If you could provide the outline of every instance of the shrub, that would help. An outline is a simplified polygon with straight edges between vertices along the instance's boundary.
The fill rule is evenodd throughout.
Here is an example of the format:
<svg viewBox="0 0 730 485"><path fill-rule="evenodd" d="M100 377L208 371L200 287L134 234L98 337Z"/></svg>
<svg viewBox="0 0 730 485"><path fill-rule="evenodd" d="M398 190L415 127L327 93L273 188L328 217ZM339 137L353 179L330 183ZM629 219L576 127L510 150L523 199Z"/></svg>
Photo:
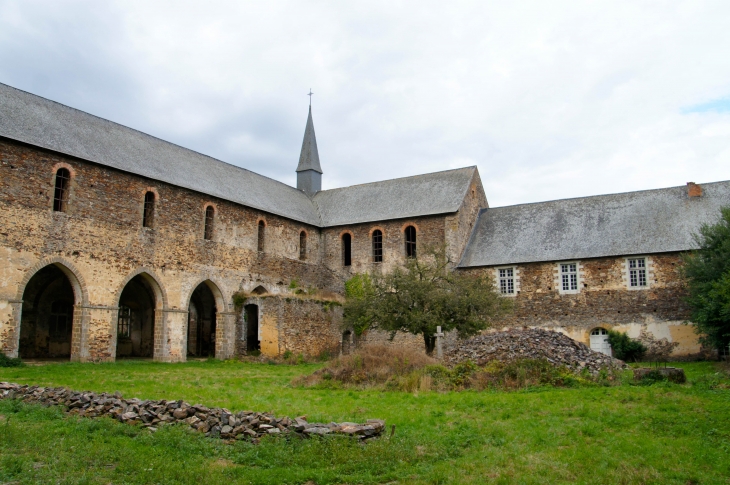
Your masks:
<svg viewBox="0 0 730 485"><path fill-rule="evenodd" d="M608 339L613 351L614 357L624 361L638 361L642 359L647 350L646 346L639 341L631 338L627 334L611 330L608 330Z"/></svg>
<svg viewBox="0 0 730 485"><path fill-rule="evenodd" d="M4 353L0 352L0 367L21 367L25 365L20 358L13 358L7 357Z"/></svg>
<svg viewBox="0 0 730 485"><path fill-rule="evenodd" d="M351 354L338 357L332 360L324 367L313 374L297 379L296 383L312 386L320 384L324 381L336 381L345 385L365 386L384 385L390 381L394 382L416 370L420 370L429 365L435 365L439 362L427 356L423 352L383 345L370 345L356 350ZM390 389L394 384L389 385Z"/></svg>

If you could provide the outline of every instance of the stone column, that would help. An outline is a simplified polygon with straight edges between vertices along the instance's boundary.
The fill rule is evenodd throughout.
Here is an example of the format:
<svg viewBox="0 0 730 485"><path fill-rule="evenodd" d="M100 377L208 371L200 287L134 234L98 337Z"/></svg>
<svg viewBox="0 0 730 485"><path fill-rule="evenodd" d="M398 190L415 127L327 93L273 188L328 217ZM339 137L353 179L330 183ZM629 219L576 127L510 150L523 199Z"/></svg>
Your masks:
<svg viewBox="0 0 730 485"><path fill-rule="evenodd" d="M235 344L237 312L218 312L216 315L216 344L215 355L217 359L224 360L233 358L235 355Z"/></svg>
<svg viewBox="0 0 730 485"><path fill-rule="evenodd" d="M72 361L91 362L112 362L116 360L117 322L119 307L102 305L75 306L74 323L72 338Z"/></svg>
<svg viewBox="0 0 730 485"><path fill-rule="evenodd" d="M186 359L186 334L188 310L174 309L161 309L159 308L155 310L153 360L161 362L184 362Z"/></svg>
<svg viewBox="0 0 730 485"><path fill-rule="evenodd" d="M14 358L18 357L19 347L19 342L20 320L23 300L0 299L0 350L8 356Z"/></svg>

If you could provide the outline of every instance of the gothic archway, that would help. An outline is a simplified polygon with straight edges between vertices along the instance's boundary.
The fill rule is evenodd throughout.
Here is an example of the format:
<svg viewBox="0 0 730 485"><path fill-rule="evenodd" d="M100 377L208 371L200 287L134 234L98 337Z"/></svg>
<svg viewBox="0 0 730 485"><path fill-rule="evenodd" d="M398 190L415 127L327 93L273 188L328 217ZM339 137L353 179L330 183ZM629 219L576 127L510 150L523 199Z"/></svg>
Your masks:
<svg viewBox="0 0 730 485"><path fill-rule="evenodd" d="M49 358L70 359L73 353L78 355L79 349L81 310L84 298L79 279L73 270L59 262L44 265L29 276L22 286L22 307L20 317L18 337L18 355L25 359L45 359Z"/></svg>
<svg viewBox="0 0 730 485"><path fill-rule="evenodd" d="M162 352L162 321L163 295L162 289L156 279L146 272L138 272L127 279L119 295L118 302L118 315L116 329L116 358L146 358L159 357Z"/></svg>
<svg viewBox="0 0 730 485"><path fill-rule="evenodd" d="M213 282L207 280L197 285L190 296L188 306L187 351L187 357L214 357L216 353L216 341L218 328L218 313L225 312L225 308L220 290Z"/></svg>

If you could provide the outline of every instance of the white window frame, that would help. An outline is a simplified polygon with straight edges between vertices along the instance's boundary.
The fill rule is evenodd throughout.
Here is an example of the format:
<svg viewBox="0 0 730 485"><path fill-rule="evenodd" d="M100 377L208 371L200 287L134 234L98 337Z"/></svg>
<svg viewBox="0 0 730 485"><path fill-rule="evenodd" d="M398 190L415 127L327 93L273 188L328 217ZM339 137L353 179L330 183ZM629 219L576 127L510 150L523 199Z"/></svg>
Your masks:
<svg viewBox="0 0 730 485"><path fill-rule="evenodd" d="M624 273L623 277L625 286L627 289L632 291L639 290L645 290L651 288L652 284L653 274L652 262L649 256L641 255L626 257L624 263ZM645 280L645 285L640 285L632 286L632 272L637 271L639 272L643 269ZM640 260L644 260L644 268L632 268L632 261L637 261Z"/></svg>
<svg viewBox="0 0 730 485"><path fill-rule="evenodd" d="M576 294L580 293L583 282L583 265L578 261L566 261L557 263L555 274L556 275L554 283L556 289L558 290L559 294ZM563 289L563 265L575 265L575 277L576 289Z"/></svg>
<svg viewBox="0 0 730 485"><path fill-rule="evenodd" d="M500 295L506 297L515 297L520 293L519 270L516 266L505 266L501 267L495 268L495 276L496 288ZM510 269L512 273L511 277L512 283L513 289L512 287L513 293L502 293L502 280L508 281L509 277L501 276L503 271L510 271Z"/></svg>

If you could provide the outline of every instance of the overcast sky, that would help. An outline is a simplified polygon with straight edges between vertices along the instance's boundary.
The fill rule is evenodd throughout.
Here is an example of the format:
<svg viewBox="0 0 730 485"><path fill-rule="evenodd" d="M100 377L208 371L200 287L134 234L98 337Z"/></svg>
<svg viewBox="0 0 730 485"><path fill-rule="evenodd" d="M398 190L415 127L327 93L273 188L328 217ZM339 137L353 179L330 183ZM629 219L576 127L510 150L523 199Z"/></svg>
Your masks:
<svg viewBox="0 0 730 485"><path fill-rule="evenodd" d="M396 2L301 2L66 1L0 0L0 81L294 185L309 99L305 93L313 89L313 113L325 189L477 164L491 206L681 185L730 179L730 5L729 1L525 2Z"/></svg>

